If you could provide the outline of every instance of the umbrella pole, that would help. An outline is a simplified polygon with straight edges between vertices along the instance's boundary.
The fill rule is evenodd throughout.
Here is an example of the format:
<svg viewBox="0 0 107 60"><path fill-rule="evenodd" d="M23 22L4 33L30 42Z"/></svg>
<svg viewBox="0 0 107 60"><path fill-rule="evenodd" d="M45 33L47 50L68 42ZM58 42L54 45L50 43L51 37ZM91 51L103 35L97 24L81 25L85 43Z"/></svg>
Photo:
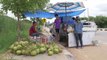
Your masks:
<svg viewBox="0 0 107 60"><path fill-rule="evenodd" d="M67 21L67 7L65 2L65 15Z"/></svg>

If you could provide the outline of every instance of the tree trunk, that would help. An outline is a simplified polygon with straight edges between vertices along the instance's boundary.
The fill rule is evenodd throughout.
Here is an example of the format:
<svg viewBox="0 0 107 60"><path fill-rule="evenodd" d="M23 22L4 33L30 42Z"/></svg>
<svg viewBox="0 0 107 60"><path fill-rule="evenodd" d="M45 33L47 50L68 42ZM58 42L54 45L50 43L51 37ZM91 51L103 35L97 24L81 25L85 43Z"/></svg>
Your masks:
<svg viewBox="0 0 107 60"><path fill-rule="evenodd" d="M18 13L17 15L18 20L17 24L18 22L17 27L18 25L17 29L18 37L17 35L18 40L21 40L21 29L20 18L19 20L20 17Z"/></svg>

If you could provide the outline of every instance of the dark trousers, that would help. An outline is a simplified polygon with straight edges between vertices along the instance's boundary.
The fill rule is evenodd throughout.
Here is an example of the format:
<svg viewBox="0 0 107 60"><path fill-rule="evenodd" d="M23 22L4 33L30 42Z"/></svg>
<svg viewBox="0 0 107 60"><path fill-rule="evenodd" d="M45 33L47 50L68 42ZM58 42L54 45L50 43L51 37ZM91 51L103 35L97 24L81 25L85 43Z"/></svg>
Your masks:
<svg viewBox="0 0 107 60"><path fill-rule="evenodd" d="M34 33L30 36L34 36L32 37L37 36L37 37L41 34L37 33Z"/></svg>
<svg viewBox="0 0 107 60"><path fill-rule="evenodd" d="M68 44L68 34L67 33L64 33L60 34L60 42L63 42L67 45L65 45L67 48Z"/></svg>
<svg viewBox="0 0 107 60"><path fill-rule="evenodd" d="M82 35L82 33L74 33L76 41L76 46L78 49L79 45L79 41L82 48L83 46Z"/></svg>

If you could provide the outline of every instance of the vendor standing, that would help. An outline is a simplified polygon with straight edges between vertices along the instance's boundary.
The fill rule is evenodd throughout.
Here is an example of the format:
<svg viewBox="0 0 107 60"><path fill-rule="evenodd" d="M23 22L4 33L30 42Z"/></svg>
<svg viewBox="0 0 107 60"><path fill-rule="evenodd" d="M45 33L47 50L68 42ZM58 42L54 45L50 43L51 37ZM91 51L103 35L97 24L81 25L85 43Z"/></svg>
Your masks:
<svg viewBox="0 0 107 60"><path fill-rule="evenodd" d="M56 19L55 19L54 23L56 34L56 38L59 42L59 32L61 23L61 19L59 18L58 14L55 14Z"/></svg>
<svg viewBox="0 0 107 60"><path fill-rule="evenodd" d="M80 21L80 19L78 15L75 20L74 29L74 33L76 40L76 48L80 47L79 46L79 41L81 46L80 45L81 49L83 47L82 34L83 30L82 32L83 25Z"/></svg>

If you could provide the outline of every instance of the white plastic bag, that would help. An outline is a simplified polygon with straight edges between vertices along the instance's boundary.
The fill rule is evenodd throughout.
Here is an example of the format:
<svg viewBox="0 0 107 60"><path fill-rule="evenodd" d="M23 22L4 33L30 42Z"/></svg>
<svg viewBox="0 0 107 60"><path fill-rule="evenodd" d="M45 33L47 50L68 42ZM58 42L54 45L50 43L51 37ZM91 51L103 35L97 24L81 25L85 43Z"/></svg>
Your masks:
<svg viewBox="0 0 107 60"><path fill-rule="evenodd" d="M67 32L73 32L75 30L71 27L73 26L68 26Z"/></svg>

